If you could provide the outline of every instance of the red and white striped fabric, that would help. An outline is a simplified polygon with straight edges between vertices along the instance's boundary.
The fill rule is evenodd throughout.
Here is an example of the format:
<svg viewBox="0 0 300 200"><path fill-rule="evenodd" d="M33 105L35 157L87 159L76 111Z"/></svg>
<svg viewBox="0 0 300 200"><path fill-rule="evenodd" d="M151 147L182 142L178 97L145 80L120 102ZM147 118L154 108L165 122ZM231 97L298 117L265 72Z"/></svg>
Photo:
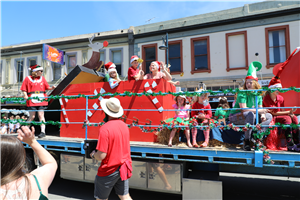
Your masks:
<svg viewBox="0 0 300 200"><path fill-rule="evenodd" d="M68 117L66 112L65 107L63 103L63 99L61 98L60 97L59 102L61 106L62 112L64 116L65 122L68 123L69 123ZM68 99L65 99L66 104L68 101Z"/></svg>
<svg viewBox="0 0 300 200"><path fill-rule="evenodd" d="M107 92L102 88L97 88L96 90L95 88L94 94L97 95L99 94L97 93L99 93L103 94ZM94 103L92 107L94 108L92 109L98 109L100 106L100 101L104 98L100 96L98 99L99 99L99 102L98 103ZM92 115L98 110L89 110L87 114L89 118L93 116Z"/></svg>
<svg viewBox="0 0 300 200"><path fill-rule="evenodd" d="M157 86L157 82L156 84L155 80L150 80L146 82L144 86L144 90L148 93L153 93L153 90L155 90ZM150 98L152 102L160 113L161 112L163 111L163 108L161 104L155 96L149 96L149 98Z"/></svg>

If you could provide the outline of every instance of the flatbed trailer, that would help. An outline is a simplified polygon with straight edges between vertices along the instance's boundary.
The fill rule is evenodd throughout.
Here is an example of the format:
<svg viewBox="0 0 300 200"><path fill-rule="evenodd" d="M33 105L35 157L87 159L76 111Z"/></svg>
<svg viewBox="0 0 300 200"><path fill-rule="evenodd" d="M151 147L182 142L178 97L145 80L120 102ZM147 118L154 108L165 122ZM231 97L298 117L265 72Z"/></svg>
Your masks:
<svg viewBox="0 0 300 200"><path fill-rule="evenodd" d="M199 191L192 191L193 195L201 191L202 198L205 198L204 185L215 190L215 198L219 199L222 198L222 183L219 179L219 172L225 172L242 173L264 175L268 175L292 177L300 177L300 153L281 151L270 151L270 155L275 164L270 164L264 163L262 151L245 151L239 148L232 148L210 147L199 149L173 145L173 147L152 142L130 142L131 150L131 155L133 162L133 174L129 182L131 188L156 191L182 194L184 199L191 194L190 185L199 185ZM53 136L49 136L36 140L55 157L59 165L60 178L84 182L89 182L93 183L100 163L92 159L87 155L88 149L87 144L95 144L98 140L91 139L73 138ZM23 144L27 151L32 151L29 145ZM166 189L166 180L172 187Z"/></svg>

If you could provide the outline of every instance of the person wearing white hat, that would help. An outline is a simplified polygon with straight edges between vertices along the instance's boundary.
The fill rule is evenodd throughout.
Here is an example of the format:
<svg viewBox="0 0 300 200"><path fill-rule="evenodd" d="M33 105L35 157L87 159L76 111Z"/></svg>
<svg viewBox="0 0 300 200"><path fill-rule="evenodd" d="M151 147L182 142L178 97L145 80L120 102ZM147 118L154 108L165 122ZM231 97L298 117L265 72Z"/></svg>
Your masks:
<svg viewBox="0 0 300 200"><path fill-rule="evenodd" d="M123 109L120 102L117 98L111 98L109 99L102 99L100 103L101 107L106 115L108 116L108 120L100 129L99 133L97 146L96 148L97 152L93 151L90 155L92 158L102 162L98 170L97 176L95 178L95 184L94 197L97 199L108 199L110 193L113 187L121 199L126 199L130 200L131 198L129 194L129 184L128 180L132 174L132 164L130 148L130 135L128 126L121 120L119 119L123 114Z"/></svg>

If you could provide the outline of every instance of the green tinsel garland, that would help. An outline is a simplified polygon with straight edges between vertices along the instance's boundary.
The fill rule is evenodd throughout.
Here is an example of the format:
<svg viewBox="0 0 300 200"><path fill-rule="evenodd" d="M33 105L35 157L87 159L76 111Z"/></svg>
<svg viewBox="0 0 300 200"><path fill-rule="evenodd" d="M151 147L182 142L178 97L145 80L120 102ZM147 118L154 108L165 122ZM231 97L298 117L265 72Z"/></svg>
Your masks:
<svg viewBox="0 0 300 200"><path fill-rule="evenodd" d="M219 93L225 93L223 94L233 93L252 94L250 95L258 96L262 95L265 91L242 91L238 88L234 89L231 88L227 89L220 89L220 91L216 92L215 92L211 90L207 90L199 93L200 92L187 92L189 91L181 92L170 92L170 91L164 94L160 91L156 93L147 93L146 91L139 93L134 93L127 91L123 93L108 93L102 94L100 93L95 96L88 96L88 100L89 99L97 99L97 98L109 95L112 97L119 96L123 97L125 96L129 97L136 96L140 97L143 96L165 96L170 94L174 96L184 95L190 97L195 96L199 96L203 93L210 93L211 95L215 95ZM80 94L76 95L78 96L67 96L63 95L59 96L58 95L52 96L50 96L46 98L33 97L29 97L28 100L34 99L42 101L47 101L48 103L51 99L55 99L54 100L63 98L67 99L71 99L86 98L87 96L88 95ZM277 90L282 93L284 93L291 90L296 92L300 92L300 89L299 89L295 87L285 88L289 90L284 90L279 88L275 89L270 89L266 87L261 88L266 91L273 92ZM1 103L3 103L7 101L13 101L17 103L23 103L24 105L24 98L22 97L9 97L11 98L7 98L1 99Z"/></svg>

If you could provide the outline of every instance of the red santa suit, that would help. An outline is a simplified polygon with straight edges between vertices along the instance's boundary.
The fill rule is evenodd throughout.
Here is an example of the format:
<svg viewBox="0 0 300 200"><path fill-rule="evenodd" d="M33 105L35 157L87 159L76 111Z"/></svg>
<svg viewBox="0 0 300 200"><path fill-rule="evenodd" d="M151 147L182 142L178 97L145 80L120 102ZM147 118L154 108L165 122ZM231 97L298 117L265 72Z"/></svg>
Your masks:
<svg viewBox="0 0 300 200"><path fill-rule="evenodd" d="M43 76L37 77L27 76L23 82L21 88L21 90L27 92L28 97L45 97L47 96L45 91L49 88L49 85L46 80ZM34 99L30 100L27 100L26 105L27 103L27 107L40 106L47 106L49 102L45 101L41 101Z"/></svg>

